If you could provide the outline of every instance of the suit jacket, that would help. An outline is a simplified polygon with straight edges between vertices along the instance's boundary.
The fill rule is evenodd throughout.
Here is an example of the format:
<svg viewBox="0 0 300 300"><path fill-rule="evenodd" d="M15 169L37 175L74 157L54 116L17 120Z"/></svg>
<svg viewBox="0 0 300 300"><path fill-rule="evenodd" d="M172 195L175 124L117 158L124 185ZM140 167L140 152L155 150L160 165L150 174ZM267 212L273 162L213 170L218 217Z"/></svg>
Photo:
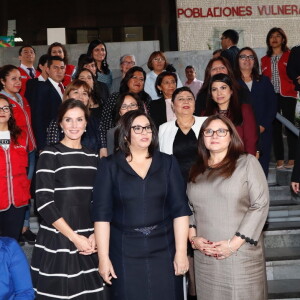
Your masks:
<svg viewBox="0 0 300 300"><path fill-rule="evenodd" d="M165 101L164 97L161 98L157 100L153 101L150 102L150 104L149 113L155 124L158 131L160 125L166 122L167 122L166 104Z"/></svg>
<svg viewBox="0 0 300 300"><path fill-rule="evenodd" d="M224 50L221 52L221 56L227 58L230 63L232 67L233 70L235 63L235 61L236 57L240 49L236 46L232 46L228 49Z"/></svg>
<svg viewBox="0 0 300 300"><path fill-rule="evenodd" d="M294 182L300 182L300 134L298 139L296 153L295 163L292 174L291 181Z"/></svg>
<svg viewBox="0 0 300 300"><path fill-rule="evenodd" d="M290 54L287 65L287 74L291 80L293 80L295 86L295 90L300 91L300 85L298 82L297 77L300 76L300 45L293 47L290 53Z"/></svg>
<svg viewBox="0 0 300 300"><path fill-rule="evenodd" d="M52 119L56 119L59 107L62 102L62 100L59 94L48 78L45 82L39 82L36 87L35 95L33 100L31 100L32 106L32 118L33 128L37 142L37 146L38 150L42 150L45 147L46 143L47 129Z"/></svg>

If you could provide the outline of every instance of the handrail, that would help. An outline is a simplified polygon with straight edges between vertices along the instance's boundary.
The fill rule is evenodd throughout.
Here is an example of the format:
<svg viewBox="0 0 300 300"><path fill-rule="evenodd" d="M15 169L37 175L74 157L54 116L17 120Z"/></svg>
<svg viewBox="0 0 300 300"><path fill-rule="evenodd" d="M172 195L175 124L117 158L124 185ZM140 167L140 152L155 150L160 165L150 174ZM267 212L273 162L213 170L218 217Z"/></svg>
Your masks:
<svg viewBox="0 0 300 300"><path fill-rule="evenodd" d="M299 129L292 123L284 117L279 113L276 114L276 119L279 121L292 132L297 136L299 136Z"/></svg>

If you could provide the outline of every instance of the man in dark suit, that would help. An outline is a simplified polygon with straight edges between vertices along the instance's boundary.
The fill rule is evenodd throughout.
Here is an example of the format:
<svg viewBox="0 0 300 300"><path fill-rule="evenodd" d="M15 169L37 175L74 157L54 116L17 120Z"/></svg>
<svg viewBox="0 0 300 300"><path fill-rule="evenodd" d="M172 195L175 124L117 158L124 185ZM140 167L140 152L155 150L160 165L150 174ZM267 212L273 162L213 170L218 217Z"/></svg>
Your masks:
<svg viewBox="0 0 300 300"><path fill-rule="evenodd" d="M300 45L296 45L298 46L293 47L290 53L287 65L287 74L292 81L293 79L293 81L295 85L295 90L300 91Z"/></svg>
<svg viewBox="0 0 300 300"><path fill-rule="evenodd" d="M47 129L52 119L56 119L59 107L62 102L64 87L62 86L62 82L64 78L65 72L65 64L62 58L56 56L48 57L46 72L48 73L48 79L44 82L40 82L36 87L36 91L34 96L32 100L31 100L32 118L33 129L35 134L37 145L38 150L42 150L46 146L46 141Z"/></svg>
<svg viewBox="0 0 300 300"><path fill-rule="evenodd" d="M234 67L235 59L240 49L235 45L237 45L239 40L239 36L238 32L232 29L228 29L222 33L221 40L221 45L223 50L220 55L228 59L232 67L233 69Z"/></svg>

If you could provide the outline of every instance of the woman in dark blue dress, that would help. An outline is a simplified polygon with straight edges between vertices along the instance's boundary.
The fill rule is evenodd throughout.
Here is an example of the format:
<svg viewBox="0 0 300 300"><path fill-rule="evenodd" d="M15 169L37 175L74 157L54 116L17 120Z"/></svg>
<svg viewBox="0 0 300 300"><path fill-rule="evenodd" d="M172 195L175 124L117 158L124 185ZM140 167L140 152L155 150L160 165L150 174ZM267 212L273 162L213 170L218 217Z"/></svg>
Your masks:
<svg viewBox="0 0 300 300"><path fill-rule="evenodd" d="M151 119L141 111L129 111L121 118L119 128L119 152L101 160L96 179L93 195L93 215L95 223L96 240L98 245L99 271L104 280L112 286L111 300L138 300L142 299L153 300L161 299L176 300L183 300L183 275L188 271L188 261L186 253L188 226L189 228L188 217L191 213L189 208L185 190L185 185L176 159L172 156L161 153L156 150L157 140L157 132Z"/></svg>

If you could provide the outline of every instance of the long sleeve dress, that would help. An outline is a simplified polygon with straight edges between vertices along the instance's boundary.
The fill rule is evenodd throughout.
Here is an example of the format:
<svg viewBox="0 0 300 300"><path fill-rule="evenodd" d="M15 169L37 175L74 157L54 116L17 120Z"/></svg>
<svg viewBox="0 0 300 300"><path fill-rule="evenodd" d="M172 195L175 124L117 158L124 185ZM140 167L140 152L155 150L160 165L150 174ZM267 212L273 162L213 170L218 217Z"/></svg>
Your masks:
<svg viewBox="0 0 300 300"><path fill-rule="evenodd" d="M161 299L176 300L183 300L183 283L182 276L175 276L173 263L175 252L175 245L173 223L173 219L191 214L188 204L185 189L185 185L176 159L172 156L161 153L157 151L152 158L152 162L147 175L144 179L137 175L127 162L124 154L120 152L102 159L98 169L93 195L93 218L95 222L110 222L110 240L109 255L118 278L113 280L111 290L111 300L138 300L142 299L153 300Z"/></svg>
<svg viewBox="0 0 300 300"><path fill-rule="evenodd" d="M195 183L188 183L187 193L194 213L189 223L196 226L197 236L202 237L214 242L231 239L235 235L239 236L247 241L239 249L237 255L232 255L222 261L205 255L198 251L194 251L194 257L197 293L198 300L263 300L267 299L266 274L262 230L268 214L269 202L268 186L262 169L256 158L251 155L241 155L237 162L236 168L231 177L227 179L214 173L207 179L208 170L198 176Z"/></svg>

